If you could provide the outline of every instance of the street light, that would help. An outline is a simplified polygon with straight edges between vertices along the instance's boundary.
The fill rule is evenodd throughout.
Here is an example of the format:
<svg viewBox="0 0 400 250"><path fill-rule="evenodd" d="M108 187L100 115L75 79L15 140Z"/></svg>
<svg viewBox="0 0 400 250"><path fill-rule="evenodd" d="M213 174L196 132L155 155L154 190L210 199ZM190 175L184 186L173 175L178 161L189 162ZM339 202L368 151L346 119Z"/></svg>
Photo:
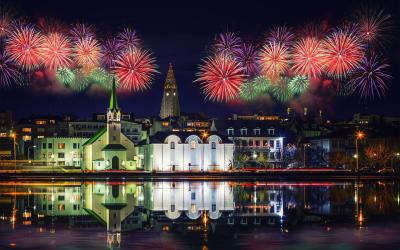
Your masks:
<svg viewBox="0 0 400 250"><path fill-rule="evenodd" d="M13 139L13 145L14 161L14 172L16 172L16 133L12 133L11 136Z"/></svg>
<svg viewBox="0 0 400 250"><path fill-rule="evenodd" d="M303 166L305 169L306 165L306 147L308 147L311 145L306 143L304 144L303 145Z"/></svg>
<svg viewBox="0 0 400 250"><path fill-rule="evenodd" d="M363 139L365 135L362 131L358 131L356 134L355 144L356 148L356 152L355 156L356 160L356 172L358 172L359 168L359 159L358 144L358 140L359 140Z"/></svg>
<svg viewBox="0 0 400 250"><path fill-rule="evenodd" d="M30 148L36 148L36 145L32 145L28 147L28 161L30 164Z"/></svg>

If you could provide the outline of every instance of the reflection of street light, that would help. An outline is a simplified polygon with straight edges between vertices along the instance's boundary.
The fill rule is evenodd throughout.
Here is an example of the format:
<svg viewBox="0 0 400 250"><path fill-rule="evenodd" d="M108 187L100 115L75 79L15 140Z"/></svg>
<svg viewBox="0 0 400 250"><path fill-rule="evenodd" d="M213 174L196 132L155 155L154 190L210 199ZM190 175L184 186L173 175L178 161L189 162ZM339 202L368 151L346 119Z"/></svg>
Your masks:
<svg viewBox="0 0 400 250"><path fill-rule="evenodd" d="M28 147L28 161L30 164L30 148L36 148L36 145L32 145Z"/></svg>
<svg viewBox="0 0 400 250"><path fill-rule="evenodd" d="M355 144L356 148L356 152L355 156L356 160L356 172L358 172L359 168L359 159L358 144L358 140L359 140L363 139L365 135L362 131L358 131L356 134Z"/></svg>

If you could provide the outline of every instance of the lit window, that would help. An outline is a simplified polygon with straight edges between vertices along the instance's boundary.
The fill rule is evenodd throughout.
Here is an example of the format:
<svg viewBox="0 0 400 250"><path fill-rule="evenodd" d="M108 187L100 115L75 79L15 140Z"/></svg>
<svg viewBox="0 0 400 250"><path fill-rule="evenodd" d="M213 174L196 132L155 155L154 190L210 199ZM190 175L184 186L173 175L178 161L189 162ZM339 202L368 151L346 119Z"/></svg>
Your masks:
<svg viewBox="0 0 400 250"><path fill-rule="evenodd" d="M31 141L31 136L29 135L25 135L22 137L23 141Z"/></svg>
<svg viewBox="0 0 400 250"><path fill-rule="evenodd" d="M239 131L241 131L241 135L247 135L247 128L243 128Z"/></svg>
<svg viewBox="0 0 400 250"><path fill-rule="evenodd" d="M234 134L234 129L232 128L228 128L227 130L228 136L233 136Z"/></svg>
<svg viewBox="0 0 400 250"><path fill-rule="evenodd" d="M191 212L194 213L196 212L196 206L197 205L193 204L191 206Z"/></svg>
<svg viewBox="0 0 400 250"><path fill-rule="evenodd" d="M169 92L168 93L167 91L166 96L169 96Z"/></svg>
<svg viewBox="0 0 400 250"><path fill-rule="evenodd" d="M58 149L65 149L65 143L58 143Z"/></svg>
<svg viewBox="0 0 400 250"><path fill-rule="evenodd" d="M191 141L191 149L195 149L196 147L196 141L192 140L194 141Z"/></svg>
<svg viewBox="0 0 400 250"><path fill-rule="evenodd" d="M275 133L275 129L273 128L269 128L268 131L268 135L274 135Z"/></svg>
<svg viewBox="0 0 400 250"><path fill-rule="evenodd" d="M255 130L254 128L254 135L257 135L255 136L260 135L260 128L256 128Z"/></svg>
<svg viewBox="0 0 400 250"><path fill-rule="evenodd" d="M40 125L45 125L46 124L46 120L37 120L36 119L35 124Z"/></svg>
<svg viewBox="0 0 400 250"><path fill-rule="evenodd" d="M31 128L27 127L26 128L22 128L22 132L30 133L32 130Z"/></svg>
<svg viewBox="0 0 400 250"><path fill-rule="evenodd" d="M65 204L59 204L58 207L58 211L65 211Z"/></svg>

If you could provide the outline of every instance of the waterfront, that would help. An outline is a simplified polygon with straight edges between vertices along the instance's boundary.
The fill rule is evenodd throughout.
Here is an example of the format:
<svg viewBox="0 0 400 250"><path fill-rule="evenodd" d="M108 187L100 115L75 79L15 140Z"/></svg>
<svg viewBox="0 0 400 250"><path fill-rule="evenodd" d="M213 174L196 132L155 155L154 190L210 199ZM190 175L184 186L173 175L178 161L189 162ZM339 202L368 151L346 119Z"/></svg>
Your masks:
<svg viewBox="0 0 400 250"><path fill-rule="evenodd" d="M240 249L258 249L264 247L270 249L373 249L382 248L393 249L400 244L397 236L400 229L400 182L387 180L375 181L346 180L342 181L242 181L224 180L214 181L126 181L121 177L106 181L41 182L33 181L13 181L0 183L0 248L5 249L127 249L135 248L146 249L219 249L223 248Z"/></svg>

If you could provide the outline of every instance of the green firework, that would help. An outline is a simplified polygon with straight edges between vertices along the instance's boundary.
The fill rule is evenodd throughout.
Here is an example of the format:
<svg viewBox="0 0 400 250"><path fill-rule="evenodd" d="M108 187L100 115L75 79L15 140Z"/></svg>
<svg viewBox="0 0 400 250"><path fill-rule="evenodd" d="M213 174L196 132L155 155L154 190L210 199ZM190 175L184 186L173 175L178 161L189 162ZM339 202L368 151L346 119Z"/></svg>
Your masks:
<svg viewBox="0 0 400 250"><path fill-rule="evenodd" d="M289 81L288 88L290 92L295 95L301 95L306 92L309 87L309 81L307 77L298 75L299 76L296 76Z"/></svg>
<svg viewBox="0 0 400 250"><path fill-rule="evenodd" d="M74 81L71 82L69 86L70 88L76 91L84 91L88 86L90 82L90 78L86 76L85 75L80 69L73 70L75 77Z"/></svg>
<svg viewBox="0 0 400 250"><path fill-rule="evenodd" d="M339 83L337 89L337 93L335 93L339 96L349 96L354 92L354 88L353 90L350 85L346 83L341 83L343 82Z"/></svg>
<svg viewBox="0 0 400 250"><path fill-rule="evenodd" d="M75 74L71 69L67 68L59 68L56 73L56 77L57 81L66 86L69 86L75 79Z"/></svg>
<svg viewBox="0 0 400 250"><path fill-rule="evenodd" d="M254 82L246 82L241 85L239 94L240 98L241 99L245 101L252 101L259 97L261 94L261 92L257 86Z"/></svg>
<svg viewBox="0 0 400 250"><path fill-rule="evenodd" d="M293 94L288 88L288 83L290 80L290 78L286 77L281 77L279 81L275 84L273 84L270 91L273 97L278 101L282 103L286 103L291 99L293 98Z"/></svg>
<svg viewBox="0 0 400 250"><path fill-rule="evenodd" d="M271 81L267 78L263 76L258 76L253 80L253 84L254 84L256 89L261 93L266 93L270 90L271 86Z"/></svg>
<svg viewBox="0 0 400 250"><path fill-rule="evenodd" d="M102 87L103 88L109 90L111 89L113 80L114 79L114 75L106 71L105 69L101 68L96 68L91 72L90 77L91 81L95 84Z"/></svg>

